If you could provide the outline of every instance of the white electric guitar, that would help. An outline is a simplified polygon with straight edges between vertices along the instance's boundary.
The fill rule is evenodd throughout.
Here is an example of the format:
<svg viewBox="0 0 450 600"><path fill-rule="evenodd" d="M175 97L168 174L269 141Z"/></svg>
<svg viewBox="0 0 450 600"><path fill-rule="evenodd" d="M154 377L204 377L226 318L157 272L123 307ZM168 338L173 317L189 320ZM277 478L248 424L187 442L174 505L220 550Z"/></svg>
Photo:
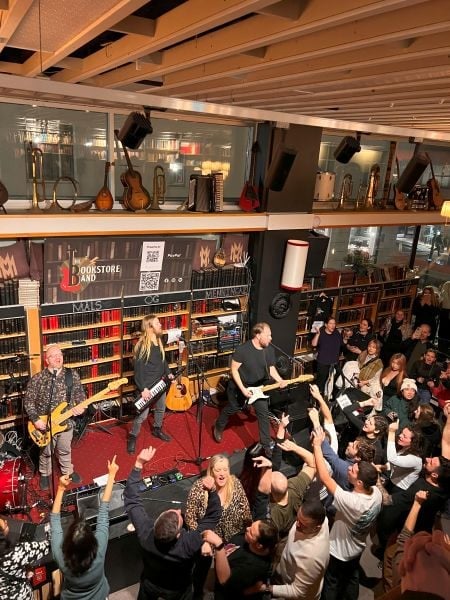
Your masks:
<svg viewBox="0 0 450 600"><path fill-rule="evenodd" d="M250 387L246 388L252 393L251 397L245 399L247 405L252 405L255 401L269 397L264 393L277 388L281 385L277 382L263 386ZM286 380L287 386L291 385L295 383L310 382L314 380L314 376L310 374L305 375L301 375L294 379Z"/></svg>

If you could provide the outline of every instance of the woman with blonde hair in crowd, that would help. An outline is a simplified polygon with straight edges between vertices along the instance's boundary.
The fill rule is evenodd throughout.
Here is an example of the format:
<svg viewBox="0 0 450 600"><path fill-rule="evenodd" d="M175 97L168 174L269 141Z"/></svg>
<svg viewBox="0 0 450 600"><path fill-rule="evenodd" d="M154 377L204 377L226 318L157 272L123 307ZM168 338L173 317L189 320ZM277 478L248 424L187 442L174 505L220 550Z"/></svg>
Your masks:
<svg viewBox="0 0 450 600"><path fill-rule="evenodd" d="M422 292L417 295L412 306L412 314L415 318L414 325L415 329L423 324L426 324L430 326L431 333L429 338L432 342L436 334L438 317L439 317L439 299L432 286L425 286L422 291Z"/></svg>
<svg viewBox="0 0 450 600"><path fill-rule="evenodd" d="M206 476L210 476L214 479L215 487L221 502L222 514L214 531L219 535L222 540L226 543L235 535L244 531L245 527L253 521L248 500L242 485L238 478L230 473L229 458L221 453L211 457L206 472ZM200 478L192 486L187 499L185 517L185 523L189 529L196 530L199 522L205 514L208 498ZM203 587L211 565L212 547L202 548L202 556L195 565L193 576L194 592L194 600L203 598Z"/></svg>
<svg viewBox="0 0 450 600"><path fill-rule="evenodd" d="M229 458L222 454L218 454L211 457L208 465L206 474L213 477L216 489L222 505L222 515L217 526L216 531L223 540L227 541L234 535L241 532L252 519L248 500L239 479L230 473ZM185 522L189 528L195 530L199 521L203 516L206 509L206 497L201 480L197 480L193 485L189 493L186 506Z"/></svg>

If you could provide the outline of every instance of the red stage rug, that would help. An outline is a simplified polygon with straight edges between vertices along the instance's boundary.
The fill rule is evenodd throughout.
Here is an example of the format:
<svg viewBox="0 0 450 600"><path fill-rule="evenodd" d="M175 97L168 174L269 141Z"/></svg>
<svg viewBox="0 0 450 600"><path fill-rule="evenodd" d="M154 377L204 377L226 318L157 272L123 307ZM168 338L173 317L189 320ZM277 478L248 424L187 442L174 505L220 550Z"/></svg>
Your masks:
<svg viewBox="0 0 450 600"><path fill-rule="evenodd" d="M125 480L133 466L137 453L146 446L155 446L157 451L153 460L144 471L144 475L161 473L168 470L177 469L186 477L200 474L207 466L207 459L214 454L223 452L229 455L246 447L258 440L258 427L256 417L252 410L238 413L231 418L220 445L215 442L212 436L212 429L219 413L218 407L203 406L201 448L199 448L199 430L197 405L193 405L187 412L179 413L166 412L163 429L172 439L171 443L164 442L152 436L149 420L144 423L137 441L136 455L128 455L126 448L127 435L132 422L122 423L115 421L102 422L109 432L102 431L95 424L89 425L81 440L73 442L72 456L75 471L81 476L83 483L71 486L76 487L93 483L93 479L107 473L107 461L116 454L118 463L120 467L116 479ZM39 477L36 473L29 483L27 504L32 505L39 499L39 505L32 510L31 515L34 522L45 518L47 510L44 504L49 503L53 493L39 491ZM59 474L55 474L56 487ZM205 460L201 462L197 460L199 456Z"/></svg>

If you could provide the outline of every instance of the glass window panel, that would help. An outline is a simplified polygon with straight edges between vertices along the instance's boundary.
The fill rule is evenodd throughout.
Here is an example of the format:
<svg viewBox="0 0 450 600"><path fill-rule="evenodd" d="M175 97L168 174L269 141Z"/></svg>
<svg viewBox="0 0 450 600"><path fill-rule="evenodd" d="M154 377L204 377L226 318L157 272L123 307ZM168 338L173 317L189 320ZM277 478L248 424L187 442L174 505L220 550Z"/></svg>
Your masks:
<svg viewBox="0 0 450 600"><path fill-rule="evenodd" d="M190 174L209 174L215 171L222 172L224 179L224 198L229 200L238 198L245 180L248 167L249 151L253 131L251 127L160 119L151 117L153 133L145 138L139 149L128 151L133 166L142 176L143 185L153 197L154 176L155 166L159 165L163 168L166 185L166 192L165 196L167 200L183 200L187 198ZM121 148L118 160L116 155L116 198L120 199L124 190L119 177L128 167ZM120 129L126 119L125 115L115 115L115 129Z"/></svg>
<svg viewBox="0 0 450 600"><path fill-rule="evenodd" d="M71 176L79 182L79 198L93 198L103 183L103 162L106 158L106 141L107 115L104 113L5 103L0 106L0 138L3 142L0 151L0 178L7 187L10 198L32 198L32 162L30 152L31 142L36 159L36 176L39 181L39 194L42 195L42 179L46 184L46 198L50 199L55 181L62 176ZM72 187L64 185L58 188L58 196L73 196Z"/></svg>

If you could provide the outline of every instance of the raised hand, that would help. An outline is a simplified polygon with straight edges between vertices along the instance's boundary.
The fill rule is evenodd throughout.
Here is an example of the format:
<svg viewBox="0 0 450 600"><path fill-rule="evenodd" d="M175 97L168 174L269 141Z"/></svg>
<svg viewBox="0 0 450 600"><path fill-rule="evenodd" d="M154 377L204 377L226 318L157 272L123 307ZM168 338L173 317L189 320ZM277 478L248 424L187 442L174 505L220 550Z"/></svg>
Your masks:
<svg viewBox="0 0 450 600"><path fill-rule="evenodd" d="M119 469L119 465L116 462L116 456L115 454L110 462L108 459L108 473L115 476Z"/></svg>

